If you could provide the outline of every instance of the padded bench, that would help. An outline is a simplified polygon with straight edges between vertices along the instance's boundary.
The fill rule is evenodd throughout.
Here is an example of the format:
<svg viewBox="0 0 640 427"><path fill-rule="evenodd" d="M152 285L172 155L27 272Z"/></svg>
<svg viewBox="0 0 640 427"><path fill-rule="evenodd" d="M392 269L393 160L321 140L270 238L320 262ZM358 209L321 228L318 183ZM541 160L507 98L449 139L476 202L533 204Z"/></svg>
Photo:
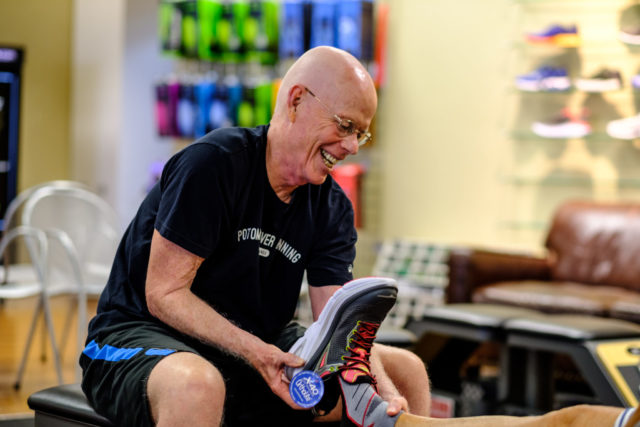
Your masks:
<svg viewBox="0 0 640 427"><path fill-rule="evenodd" d="M640 350L640 325L623 320L575 314L555 314L529 318L516 318L508 320L503 326L507 337L507 345L511 348L523 348L529 351L525 366L525 374L527 390L527 403L545 410L552 409L553 385L545 380L552 367L551 354L558 353L569 355L594 393L599 403L614 406L637 406L640 395L638 388L640 377L636 369L632 369L634 377L623 379L619 373L621 360L634 367L640 364L640 357L626 354L634 349ZM604 351L608 348L615 351Z"/></svg>
<svg viewBox="0 0 640 427"><path fill-rule="evenodd" d="M28 406L35 411L35 427L55 427L88 426L115 427L115 425L101 415L97 414L89 404L79 384L66 384L45 389L32 394L28 399Z"/></svg>
<svg viewBox="0 0 640 427"><path fill-rule="evenodd" d="M539 312L521 307L487 304L458 303L425 308L423 318L411 320L407 326L419 339L428 334L435 334L449 338L432 361L437 368L429 371L435 389L431 392L436 400L439 396L450 397L450 390L441 389L437 387L451 387L451 379L460 377L459 369L465 362L483 343L492 342L499 346L498 363L500 367L496 387L496 402L502 402L515 399L524 394L524 384L520 375L521 367L518 362L525 357L526 350L509 348L506 343L505 323L514 318L533 318L543 315ZM457 415L464 416L483 415L485 412L467 412L461 409ZM428 348L436 343L429 337L428 342L424 341Z"/></svg>
<svg viewBox="0 0 640 427"><path fill-rule="evenodd" d="M444 356L446 373L432 372L433 385L450 383L451 379L459 377L458 369L481 342L496 342L500 349L499 363L500 367L496 395L497 402L523 404L533 412L542 412L552 409L554 395L553 384L553 354L567 354L572 360L593 391L598 403L616 406L636 406L640 398L635 378L626 379L632 383L625 385L617 373L619 363L606 360L612 358L598 349L604 347L621 346L610 351L614 359L629 352L626 348L640 347L640 325L628 321L583 315L548 314L522 307L491 304L459 303L427 308L423 318L411 321L406 327L420 337L427 333L440 335L450 338L452 349L440 350ZM637 366L640 362L640 357L630 356L626 363ZM640 383L640 376L635 369L631 375L637 375Z"/></svg>

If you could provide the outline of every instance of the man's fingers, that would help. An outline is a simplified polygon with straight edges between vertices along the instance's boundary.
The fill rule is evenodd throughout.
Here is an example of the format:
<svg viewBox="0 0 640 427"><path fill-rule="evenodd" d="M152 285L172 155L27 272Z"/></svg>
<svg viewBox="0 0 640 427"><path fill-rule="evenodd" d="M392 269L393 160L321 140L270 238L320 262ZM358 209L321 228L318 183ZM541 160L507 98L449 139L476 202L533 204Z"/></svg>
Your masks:
<svg viewBox="0 0 640 427"><path fill-rule="evenodd" d="M284 361L284 362L287 366L294 367L300 367L304 365L305 364L305 360L291 353L286 353L287 355Z"/></svg>
<svg viewBox="0 0 640 427"><path fill-rule="evenodd" d="M400 411L405 410L403 411L408 412L408 403L405 398L401 397L396 397L391 400L388 405L387 410L387 415L392 416L397 415Z"/></svg>
<svg viewBox="0 0 640 427"><path fill-rule="evenodd" d="M281 383L281 385L276 387L274 391L280 398L292 408L297 410L301 410L305 409L296 404L293 400L290 395L288 386L287 386L283 383Z"/></svg>

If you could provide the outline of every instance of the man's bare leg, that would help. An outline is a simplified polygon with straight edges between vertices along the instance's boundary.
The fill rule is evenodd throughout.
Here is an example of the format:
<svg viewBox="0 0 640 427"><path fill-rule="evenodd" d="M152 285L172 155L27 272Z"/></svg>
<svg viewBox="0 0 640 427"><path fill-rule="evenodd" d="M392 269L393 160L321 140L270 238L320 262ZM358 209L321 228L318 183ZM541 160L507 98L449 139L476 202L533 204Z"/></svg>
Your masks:
<svg viewBox="0 0 640 427"><path fill-rule="evenodd" d="M378 344L374 344L371 355L371 365L372 373L380 380L387 377L398 392L402 396L407 400L409 412L415 415L428 416L430 412L430 404L431 400L429 380L424 363L420 357L409 351L402 349ZM384 386L380 383L378 387L384 399Z"/></svg>
<svg viewBox="0 0 640 427"><path fill-rule="evenodd" d="M185 352L179 352L167 356L156 365L150 375L147 385L147 392L152 415L154 421L158 427L181 425L187 425L191 427L204 426L219 426L222 420L225 397L225 384L220 372L208 361L197 355Z"/></svg>
<svg viewBox="0 0 640 427"><path fill-rule="evenodd" d="M440 419L420 417L404 413L399 417L395 427L472 427L476 426L491 427L583 427L587 426L608 427L613 427L617 417L622 412L622 408L590 405L578 405L550 412L545 415L516 417L512 416L484 416L460 418Z"/></svg>

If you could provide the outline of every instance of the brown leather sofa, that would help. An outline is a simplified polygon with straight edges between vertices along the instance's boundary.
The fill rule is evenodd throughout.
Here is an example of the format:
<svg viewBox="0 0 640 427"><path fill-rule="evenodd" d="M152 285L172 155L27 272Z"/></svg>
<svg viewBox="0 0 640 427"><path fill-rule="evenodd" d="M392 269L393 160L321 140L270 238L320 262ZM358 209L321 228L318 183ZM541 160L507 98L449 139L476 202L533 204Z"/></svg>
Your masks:
<svg viewBox="0 0 640 427"><path fill-rule="evenodd" d="M548 255L541 257L466 248L456 248L450 253L449 266L450 281L446 297L448 303L473 302L513 305L530 308L549 313L578 313L629 320L640 323L640 204L615 204L580 201L570 201L561 205L555 214L545 242Z"/></svg>

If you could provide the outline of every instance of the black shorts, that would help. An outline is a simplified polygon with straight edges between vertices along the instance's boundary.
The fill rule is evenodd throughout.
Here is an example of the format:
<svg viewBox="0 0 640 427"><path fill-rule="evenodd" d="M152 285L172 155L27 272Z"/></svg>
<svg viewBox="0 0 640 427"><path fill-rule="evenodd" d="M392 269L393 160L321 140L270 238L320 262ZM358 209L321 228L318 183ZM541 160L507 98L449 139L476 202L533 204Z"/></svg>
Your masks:
<svg viewBox="0 0 640 427"><path fill-rule="evenodd" d="M134 321L101 331L93 341L86 346L80 358L80 364L83 370L82 389L97 412L115 422L119 426L153 426L146 391L147 381L154 366L164 357L175 352L183 351L198 354L210 361L221 373L225 381L226 391L224 425L232 427L265 425L270 420L280 426L305 426L311 424L313 417L310 411L292 409L270 390L258 372L245 362L207 345L152 322ZM290 324L273 344L286 352L304 332L304 328L296 324Z"/></svg>

